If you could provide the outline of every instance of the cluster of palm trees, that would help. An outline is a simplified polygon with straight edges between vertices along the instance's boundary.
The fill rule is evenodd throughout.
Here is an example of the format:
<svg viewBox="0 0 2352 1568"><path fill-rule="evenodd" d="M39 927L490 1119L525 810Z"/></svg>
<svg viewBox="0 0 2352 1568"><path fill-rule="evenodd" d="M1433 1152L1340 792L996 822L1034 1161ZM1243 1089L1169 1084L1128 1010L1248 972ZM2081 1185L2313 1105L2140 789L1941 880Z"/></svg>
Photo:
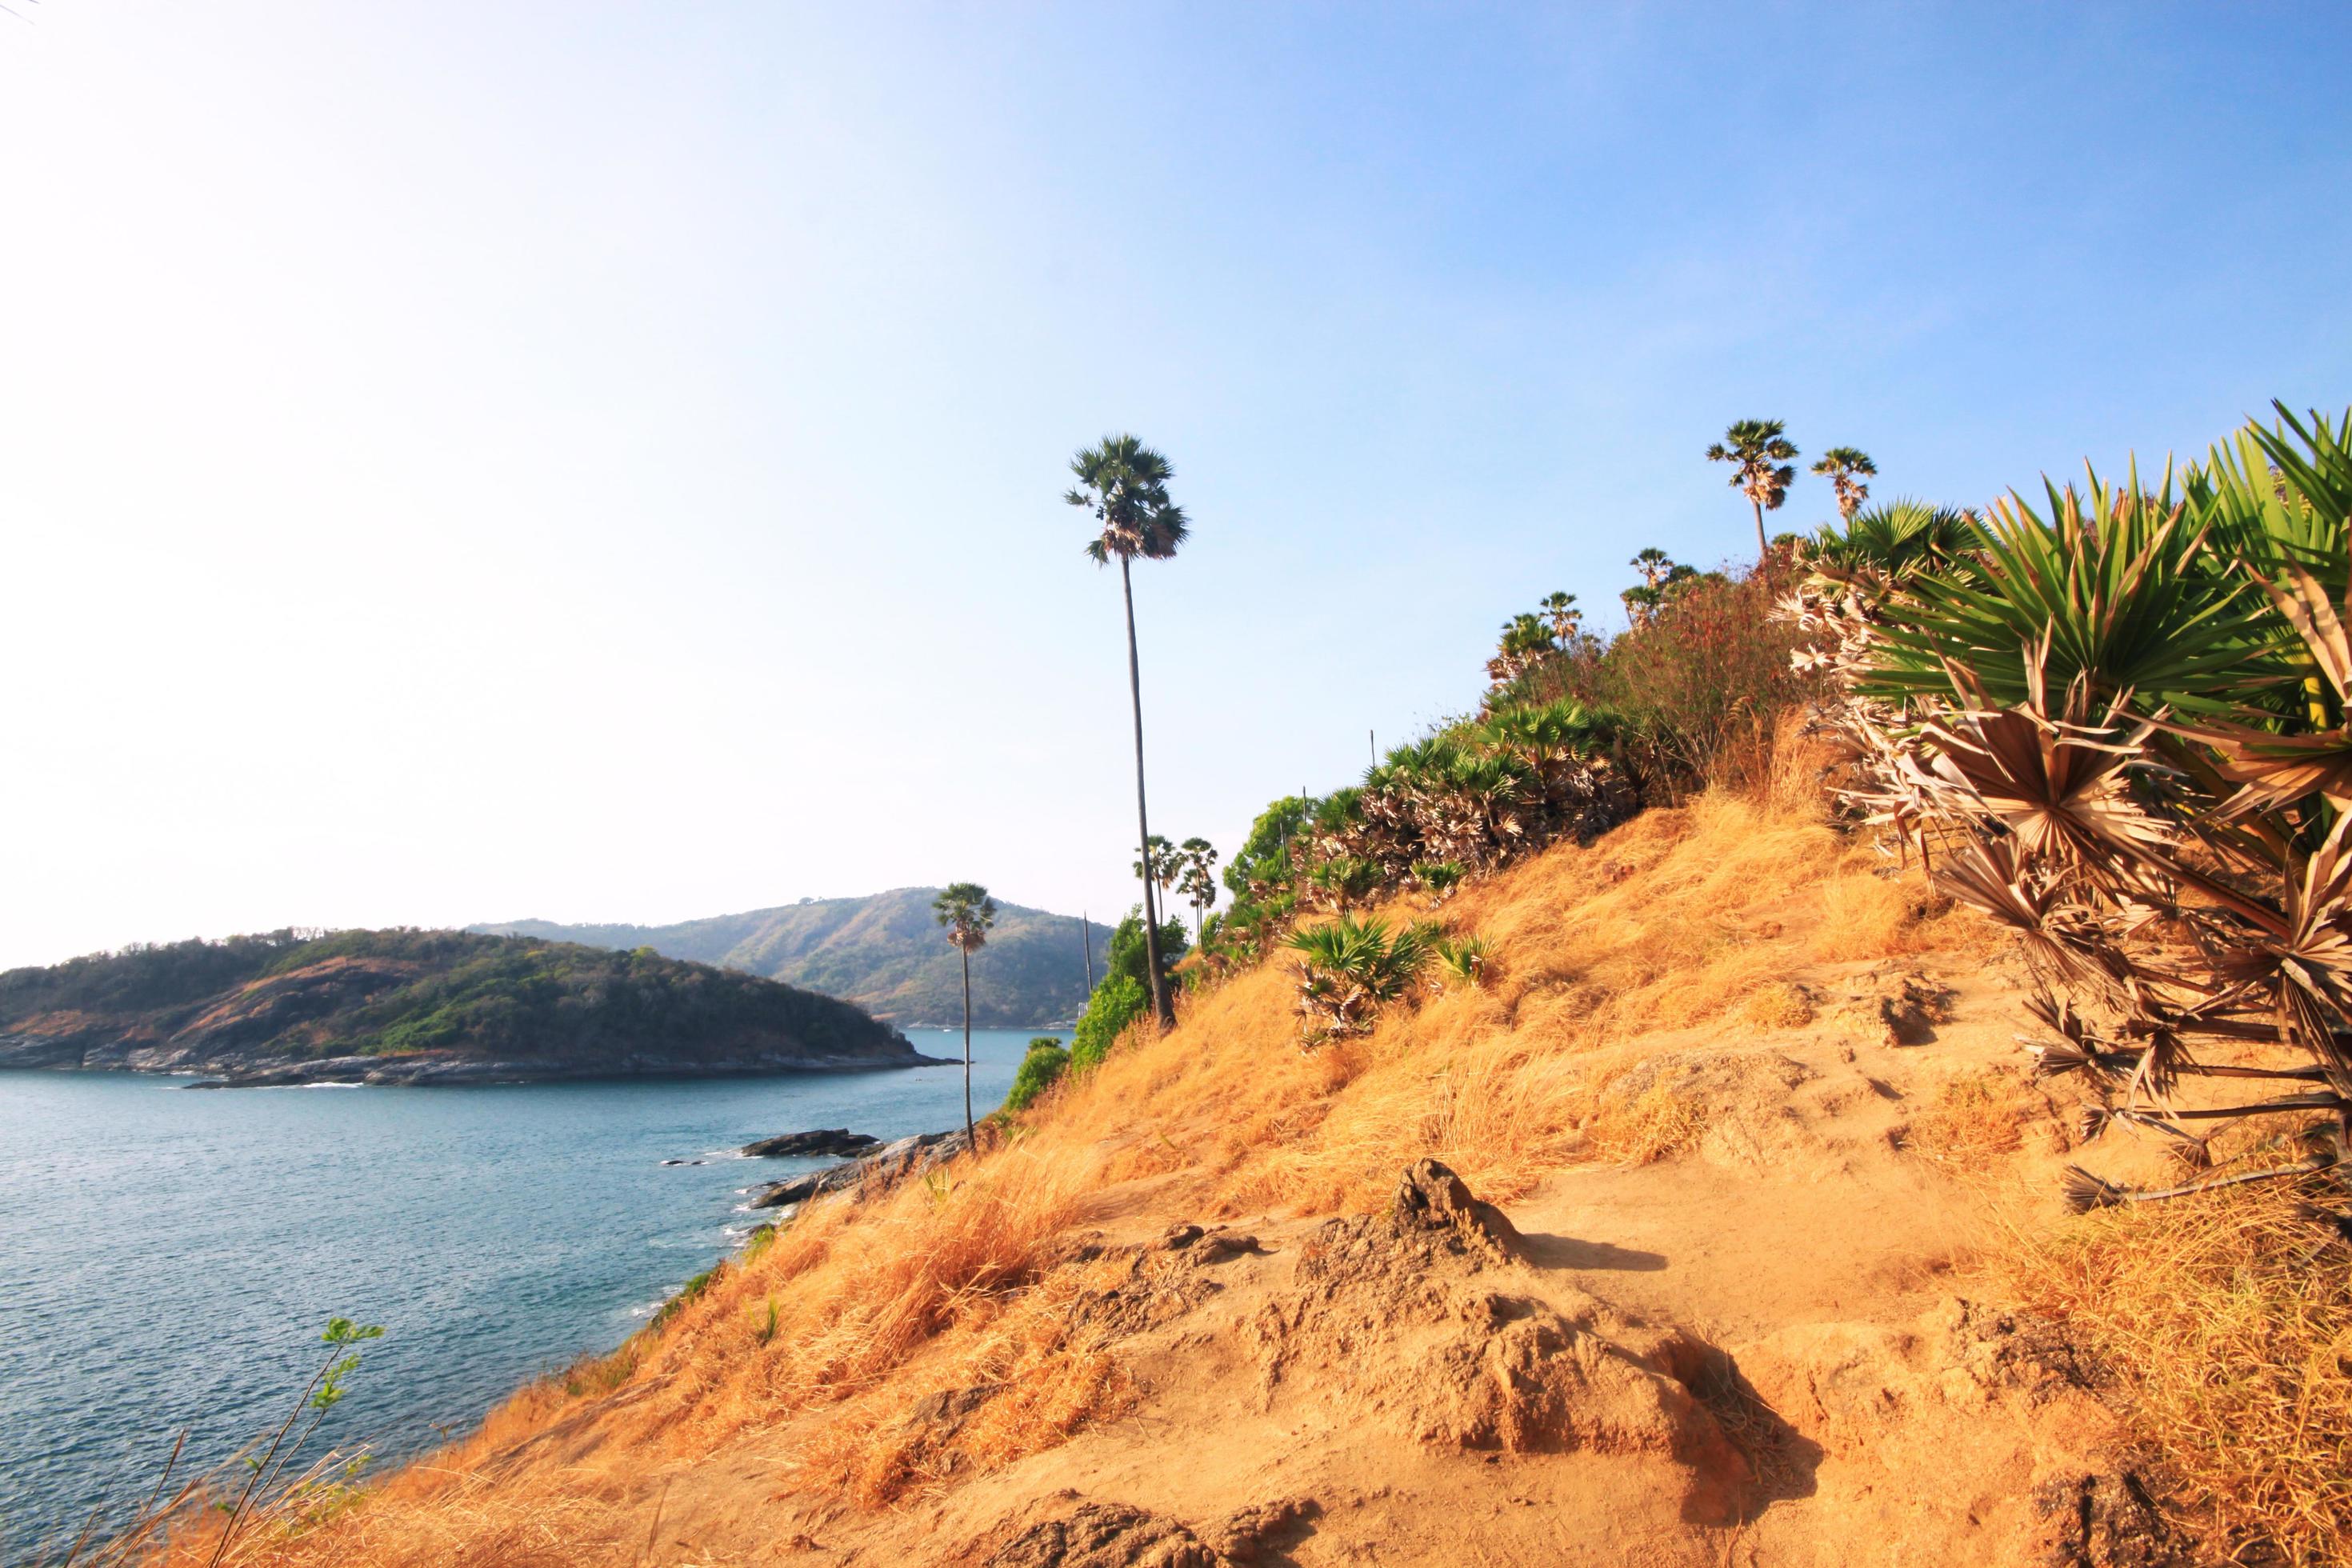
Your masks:
<svg viewBox="0 0 2352 1568"><path fill-rule="evenodd" d="M2352 1114L2352 451L2346 419L2296 418L2280 405L2275 424L2250 424L2197 464L2146 483L2138 473L2004 500L1985 517L1912 504L1850 516L1806 552L1811 575L1790 606L1841 696L1834 718L1853 756L1846 792L1860 809L1925 852L1941 887L2021 935L2035 977L2042 1072L2082 1075L2096 1090L2083 1133L2131 1123L2166 1140L2191 1167L2242 1161L2236 1172L2137 1191L2073 1170L2067 1195L2082 1208L2181 1194L2240 1181L2306 1177L2344 1159ZM2182 1098L2183 1084L2229 1079L2241 1092ZM2215 1146L2223 1128L2253 1134Z"/></svg>
<svg viewBox="0 0 2352 1568"><path fill-rule="evenodd" d="M1722 440L1710 444L1706 452L1706 460L1731 464L1730 484L1740 490L1753 506L1759 561L1772 551L1764 525L1764 513L1784 506L1796 472L1793 462L1801 454L1787 437L1785 422L1775 419L1744 419L1732 423ZM1841 519L1851 519L1870 492L1864 480L1877 472L1870 455L1853 447L1834 447L1825 451L1810 470L1831 480Z"/></svg>
<svg viewBox="0 0 2352 1568"><path fill-rule="evenodd" d="M1189 535L1189 520L1168 492L1174 468L1166 458L1130 434L1115 434L1077 452L1070 466L1076 483L1064 493L1066 503L1089 511L1097 529L1084 549L1098 565L1118 564L1124 602L1135 758L1139 858L1134 869L1142 885L1143 932L1152 1012L1164 1028L1175 1021L1160 942L1160 894L1173 888L1194 904L1197 928L1216 898L1215 849L1197 837L1176 847L1150 831L1138 643L1131 571L1135 561L1171 559ZM934 901L935 914L963 962L964 1093L968 1138L974 1129L971 1100L971 953L982 947L997 910L984 886L961 881L947 888Z"/></svg>
<svg viewBox="0 0 2352 1568"><path fill-rule="evenodd" d="M1214 869L1220 856L1208 841L1195 836L1176 846L1155 834L1147 840L1147 856L1133 866L1132 873L1163 895L1173 890L1194 908L1194 946L1199 945L1207 912L1216 904L1219 895Z"/></svg>
<svg viewBox="0 0 2352 1568"><path fill-rule="evenodd" d="M1508 709L1392 752L1356 788L1319 804L1315 832L1286 844L1272 874L1239 881L1234 915L1221 923L1226 957L1262 952L1300 902L1342 909L1384 889L1415 885L1442 893L1470 871L1489 867L1566 832L1591 833L1624 815L1633 794L1608 757L1607 719L1571 702ZM1170 494L1173 465L1133 434L1114 434L1076 454L1065 501L1089 513L1096 529L1085 550L1098 565L1118 564L1125 614L1138 813L1139 877L1151 1010L1162 1027L1173 1025L1173 1003L1160 940L1165 899L1176 894L1193 906L1196 945L1208 950L1209 913L1218 900L1215 849L1198 837L1175 845L1150 831L1132 567L1137 561L1171 559L1189 537L1189 519ZM1759 552L1769 552L1762 514L1784 504L1798 453L1779 420L1739 420L1706 455L1734 466L1733 482L1754 503ZM1488 673L1499 691L1552 656L1579 647L1586 640L1573 595L1557 591L1507 624ZM966 961L966 1088L969 1100L969 959L993 916L983 888L959 882L940 899L940 918ZM1624 596L1637 626L1649 619L1674 586L1697 574L1653 548L1633 558L1644 582ZM1842 517L1852 520L1876 469L1866 453L1838 447L1812 466L1835 486Z"/></svg>
<svg viewBox="0 0 2352 1568"><path fill-rule="evenodd" d="M1502 625L1496 656L1486 663L1486 671L1494 687L1507 687L1545 658L1577 647L1584 637L1581 613L1572 594L1557 591L1543 597L1535 610L1515 616Z"/></svg>

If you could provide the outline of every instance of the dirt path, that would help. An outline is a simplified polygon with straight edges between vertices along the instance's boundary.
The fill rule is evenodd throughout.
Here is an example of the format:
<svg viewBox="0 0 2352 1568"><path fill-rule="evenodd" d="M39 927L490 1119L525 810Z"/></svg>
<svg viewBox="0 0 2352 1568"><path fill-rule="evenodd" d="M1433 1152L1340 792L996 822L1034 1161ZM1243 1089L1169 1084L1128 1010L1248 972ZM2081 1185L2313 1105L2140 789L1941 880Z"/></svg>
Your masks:
<svg viewBox="0 0 2352 1568"><path fill-rule="evenodd" d="M2046 1105L2022 1088L2012 977L1852 967L1796 976L1817 1017L1797 1027L1716 1029L1643 1042L1641 1088L1662 1081L1701 1118L1684 1153L1647 1164L1564 1171L1509 1209L1515 1241L1392 1219L1233 1221L1171 1249L1158 1187L1103 1193L1091 1236L1118 1279L1084 1310L1108 1325L1139 1392L1129 1413L967 1485L954 1479L880 1513L803 1504L748 1451L737 1467L701 1467L676 1515L686 1536L758 1562L850 1564L1797 1564L2136 1562L2134 1501L2111 1451L2116 1426L2053 1339L1967 1299L1965 1254L1982 1201L1921 1142L1957 1136L2016 1143L2009 1161L2038 1172L2061 1147Z"/></svg>

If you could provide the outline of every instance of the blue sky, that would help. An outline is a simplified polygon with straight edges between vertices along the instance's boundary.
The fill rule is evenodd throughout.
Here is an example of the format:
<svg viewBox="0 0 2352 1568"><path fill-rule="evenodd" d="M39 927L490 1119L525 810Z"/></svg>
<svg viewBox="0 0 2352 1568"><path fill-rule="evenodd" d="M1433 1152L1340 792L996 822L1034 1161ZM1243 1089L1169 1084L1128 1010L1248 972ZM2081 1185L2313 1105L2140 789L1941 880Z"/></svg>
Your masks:
<svg viewBox="0 0 2352 1568"><path fill-rule="evenodd" d="M44 0L0 21L0 510L12 609L0 624L11 710L0 773L0 963L276 924L449 923L520 916L654 921L965 877L1050 908L1124 908L1133 827L1116 582L1080 557L1081 520L1056 500L1075 447L1130 427L1170 453L1197 533L1181 559L1138 572L1157 827L1233 845L1268 796L1350 779L1366 752L1475 702L1496 624L1555 587L1608 611L1643 544L1704 564L1740 555L1749 520L1700 451L1732 418L1781 416L1803 449L1858 444L1879 461L1879 492L1976 503L2043 472L2195 450L2273 397L2338 409L2352 399L2352 11L2339 5L1457 6L315 5ZM1780 521L1807 527L1830 512L1827 486L1807 479Z"/></svg>

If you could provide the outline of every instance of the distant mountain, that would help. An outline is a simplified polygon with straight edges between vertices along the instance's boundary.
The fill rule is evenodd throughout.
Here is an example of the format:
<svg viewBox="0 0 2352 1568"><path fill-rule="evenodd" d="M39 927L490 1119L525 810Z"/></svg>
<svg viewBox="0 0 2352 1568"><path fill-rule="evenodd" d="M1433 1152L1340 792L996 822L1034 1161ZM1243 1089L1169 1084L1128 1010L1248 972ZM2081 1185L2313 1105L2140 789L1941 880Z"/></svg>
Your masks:
<svg viewBox="0 0 2352 1568"><path fill-rule="evenodd" d="M540 937L611 948L649 947L659 953L756 973L854 1003L881 1019L901 1025L957 1023L961 1017L961 972L929 907L937 888L908 888L860 898L828 899L663 926L565 924L530 920L470 927L476 931ZM1023 1027L1076 1017L1086 1000L1086 963L1076 918L1001 902L998 921L971 963L974 1023L994 1027ZM1103 963L1110 928L1096 922L1091 928L1096 973Z"/></svg>
<svg viewBox="0 0 2352 1568"><path fill-rule="evenodd" d="M898 1032L843 1002L774 982L649 953L446 931L398 930L312 934L290 931L144 947L0 973L0 1066L205 1072L236 1081L474 1082L646 1074L711 1074L919 1065L923 1060Z"/></svg>

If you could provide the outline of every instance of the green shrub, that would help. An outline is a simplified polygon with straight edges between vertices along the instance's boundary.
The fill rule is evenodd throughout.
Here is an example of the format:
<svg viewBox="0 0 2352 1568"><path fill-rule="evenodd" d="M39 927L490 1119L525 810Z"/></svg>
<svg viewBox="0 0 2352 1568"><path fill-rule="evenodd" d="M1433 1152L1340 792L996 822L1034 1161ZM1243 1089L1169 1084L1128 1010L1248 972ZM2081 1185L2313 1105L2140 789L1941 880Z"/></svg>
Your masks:
<svg viewBox="0 0 2352 1568"><path fill-rule="evenodd" d="M1091 1070L1105 1058L1122 1030L1150 1009L1149 993L1139 975L1113 972L1099 984L1075 1027L1070 1052L1070 1066L1081 1071Z"/></svg>
<svg viewBox="0 0 2352 1568"><path fill-rule="evenodd" d="M1016 1112L1024 1110L1062 1076L1071 1059L1071 1054L1055 1036L1033 1038L1019 1067L1005 1102L1006 1110Z"/></svg>
<svg viewBox="0 0 2352 1568"><path fill-rule="evenodd" d="M1140 909L1132 909L1114 930L1108 942L1105 982L1115 976L1125 976L1147 986L1147 958ZM1163 966L1170 969L1190 951L1190 936L1181 920L1165 920L1160 927L1160 946Z"/></svg>

